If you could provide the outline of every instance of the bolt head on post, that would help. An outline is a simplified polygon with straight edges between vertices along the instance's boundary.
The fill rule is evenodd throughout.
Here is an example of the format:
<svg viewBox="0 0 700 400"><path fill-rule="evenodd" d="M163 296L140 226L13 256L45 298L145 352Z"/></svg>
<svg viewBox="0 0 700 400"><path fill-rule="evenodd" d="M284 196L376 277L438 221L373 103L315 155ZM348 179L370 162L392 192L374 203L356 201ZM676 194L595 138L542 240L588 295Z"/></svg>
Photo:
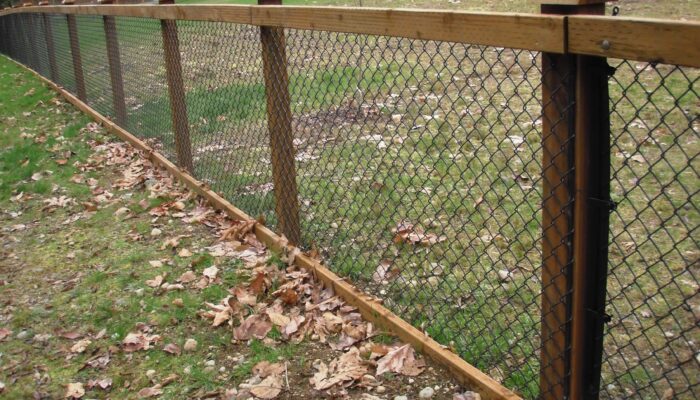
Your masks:
<svg viewBox="0 0 700 400"><path fill-rule="evenodd" d="M73 0L63 0L61 4L64 5L75 5L75 1Z"/></svg>

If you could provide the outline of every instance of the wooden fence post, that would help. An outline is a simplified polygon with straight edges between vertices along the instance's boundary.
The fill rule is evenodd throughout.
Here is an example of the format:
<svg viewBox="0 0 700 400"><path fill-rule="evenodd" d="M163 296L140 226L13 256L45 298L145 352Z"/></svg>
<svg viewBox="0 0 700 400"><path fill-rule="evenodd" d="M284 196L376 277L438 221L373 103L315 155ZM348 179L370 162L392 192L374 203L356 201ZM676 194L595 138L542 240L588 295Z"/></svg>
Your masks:
<svg viewBox="0 0 700 400"><path fill-rule="evenodd" d="M113 104L115 115L116 123L122 127L126 127L127 113L126 108L119 48L116 23L115 16L103 16L106 43L106 47L110 71L110 78L112 90ZM99 0L99 4L112 4L114 0Z"/></svg>
<svg viewBox="0 0 700 400"><path fill-rule="evenodd" d="M55 51L53 34L51 21L49 15L43 12L42 18L44 29L47 48L47 54L49 65L50 78L53 82L57 83L59 79L58 76L58 69L55 55ZM38 4L41 6L45 6L49 5L48 1L43 1Z"/></svg>
<svg viewBox="0 0 700 400"><path fill-rule="evenodd" d="M163 19L161 22L161 28L165 63L169 94L172 122L175 139L175 144L178 162L178 166L194 174L192 157L192 153L187 113L186 98L182 76L182 70L176 21ZM174 4L174 0L159 0L160 5Z"/></svg>
<svg viewBox="0 0 700 400"><path fill-rule="evenodd" d="M275 211L278 219L279 229L292 244L300 244L301 236L299 218L298 189L296 180L295 157L295 151L293 143L292 119L288 79L285 37L283 28L261 26L260 29L269 133L270 137L271 157L275 202ZM282 0L259 0L258 5L282 5Z"/></svg>
<svg viewBox="0 0 700 400"><path fill-rule="evenodd" d="M540 399L596 399L599 391L607 265L608 211L610 158L609 153L609 105L606 60L598 57L542 53L543 150L543 257L542 280L542 343L540 367ZM566 3L550 4L545 0L541 7L542 13L563 15L586 14L602 15L605 11L605 0L570 0Z"/></svg>
<svg viewBox="0 0 700 400"><path fill-rule="evenodd" d="M76 18L74 14L66 14L70 44L74 72L76 91L77 96L81 101L86 102L87 100L81 54L80 53L80 48ZM75 5L74 0L63 0L62 5Z"/></svg>

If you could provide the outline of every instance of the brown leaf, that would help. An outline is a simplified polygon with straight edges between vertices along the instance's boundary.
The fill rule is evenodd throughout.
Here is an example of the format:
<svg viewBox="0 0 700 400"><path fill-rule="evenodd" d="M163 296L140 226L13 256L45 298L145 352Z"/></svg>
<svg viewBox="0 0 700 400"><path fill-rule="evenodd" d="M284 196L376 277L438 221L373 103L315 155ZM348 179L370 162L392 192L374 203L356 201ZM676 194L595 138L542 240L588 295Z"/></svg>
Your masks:
<svg viewBox="0 0 700 400"><path fill-rule="evenodd" d="M161 275L157 275L154 279L144 281L146 282L144 283L150 287L157 288L163 283L164 277Z"/></svg>
<svg viewBox="0 0 700 400"><path fill-rule="evenodd" d="M253 294L259 295L264 293L266 289L266 285L265 278L266 274L263 272L258 272L258 273L254 280L250 283L248 288L250 289Z"/></svg>
<svg viewBox="0 0 700 400"><path fill-rule="evenodd" d="M280 393L282 389L282 380L281 376L277 375L270 375L258 384L250 388L250 393L256 397L262 399L273 399L277 397Z"/></svg>
<svg viewBox="0 0 700 400"><path fill-rule="evenodd" d="M223 231L221 236L220 241L224 241L228 240L239 241L244 238L246 234L252 231L256 223L256 220L248 220L246 221L236 221L234 225L227 229Z"/></svg>
<svg viewBox="0 0 700 400"><path fill-rule="evenodd" d="M176 280L179 282L184 283L188 283L193 281L197 278L195 273L192 271L188 271L184 273Z"/></svg>
<svg viewBox="0 0 700 400"><path fill-rule="evenodd" d="M420 374L425 366L423 360L416 360L413 348L408 344L395 348L389 352L377 362L377 375L380 375L386 372L393 372L409 376L416 376Z"/></svg>
<svg viewBox="0 0 700 400"><path fill-rule="evenodd" d="M82 383L78 382L76 383L70 383L67 385L67 389L64 398L74 399L78 399L83 397L85 393L85 391Z"/></svg>
<svg viewBox="0 0 700 400"><path fill-rule="evenodd" d="M163 350L168 353L176 355L180 355L181 354L181 350L179 346L177 344L173 343L170 343L165 346L164 346Z"/></svg>
<svg viewBox="0 0 700 400"><path fill-rule="evenodd" d="M127 335L122 342L123 347L125 352L132 352L140 350L148 350L151 346L151 344L160 340L160 336L156 335L147 335L143 333L134 333L132 332Z"/></svg>
<svg viewBox="0 0 700 400"><path fill-rule="evenodd" d="M298 295L296 291L292 289L285 289L285 290L281 292L279 297L283 302L285 304L291 306L297 304L299 299Z"/></svg>
<svg viewBox="0 0 700 400"><path fill-rule="evenodd" d="M157 384L152 387L141 389L138 393L139 398L147 398L156 397L162 394L163 393L161 384Z"/></svg>
<svg viewBox="0 0 700 400"><path fill-rule="evenodd" d="M70 351L73 353L83 353L86 349L92 342L88 339L82 339L77 342L71 347Z"/></svg>
<svg viewBox="0 0 700 400"><path fill-rule="evenodd" d="M88 389L92 389L96 387L98 387L104 390L105 390L112 386L112 382L113 383L111 378L103 378L103 379L96 380L98 379L92 379L88 381L87 385Z"/></svg>
<svg viewBox="0 0 700 400"><path fill-rule="evenodd" d="M6 338L12 334L12 331L6 328L0 328L0 341L4 340Z"/></svg>
<svg viewBox="0 0 700 400"><path fill-rule="evenodd" d="M234 328L233 333L234 338L239 341L245 341L252 338L263 339L268 334L272 327L272 324L265 316L254 314L247 318L240 326Z"/></svg>
<svg viewBox="0 0 700 400"><path fill-rule="evenodd" d="M253 374L257 375L263 378L267 377L271 375L278 375L282 374L285 370L285 366L280 363L271 363L268 361L261 361L254 366L252 370Z"/></svg>
<svg viewBox="0 0 700 400"><path fill-rule="evenodd" d="M219 269L215 266L210 266L212 267L205 268L202 273L206 277L212 280L216 279Z"/></svg>
<svg viewBox="0 0 700 400"><path fill-rule="evenodd" d="M316 367L318 371L314 375L309 382L314 386L316 390L324 390L336 385L354 381L360 378L368 372L368 368L363 364L359 354L359 350L354 346L350 350L331 362L327 367L324 362L319 362Z"/></svg>
<svg viewBox="0 0 700 400"><path fill-rule="evenodd" d="M241 287L237 287L233 289L233 294L240 303L251 306L256 306L257 302L256 296L250 293L247 289Z"/></svg>

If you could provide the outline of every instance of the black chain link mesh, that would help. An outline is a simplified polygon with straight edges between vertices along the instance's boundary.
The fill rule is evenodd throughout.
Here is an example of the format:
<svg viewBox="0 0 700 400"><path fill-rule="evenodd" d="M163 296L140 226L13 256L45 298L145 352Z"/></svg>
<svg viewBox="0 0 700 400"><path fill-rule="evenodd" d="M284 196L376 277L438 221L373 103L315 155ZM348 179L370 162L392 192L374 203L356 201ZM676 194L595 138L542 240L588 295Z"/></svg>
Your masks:
<svg viewBox="0 0 700 400"><path fill-rule="evenodd" d="M602 372L602 398L663 398L694 399L700 397L700 330L698 323L700 316L700 250L698 243L700 172L700 102L698 94L700 70L667 65L659 65L630 61L610 61L617 69L610 81L612 138L611 197L618 205L611 217L609 256L608 301L607 312L613 317L606 330Z"/></svg>
<svg viewBox="0 0 700 400"><path fill-rule="evenodd" d="M302 246L319 254L331 269L382 300L386 306L508 387L528 398L564 393L569 373L564 369L569 319L573 175L573 82L569 76L558 76L550 66L572 61L568 56L547 56L531 51L390 37L265 28L217 22L180 21L163 37L164 23L152 19L116 17L127 116L125 128L178 163L183 155L174 138L185 130L190 137L193 174L250 215L263 216L269 225L292 233L299 217ZM607 312L613 317L606 329L601 394L605 398L658 398L672 389L678 398L698 398L698 314L698 160L698 70L622 61L610 82L612 133L612 198L620 204L611 216L610 265ZM0 51L50 78L49 47L43 38L50 28L57 65L57 83L77 93L66 15L14 14L0 18ZM102 16L76 16L88 103L105 116L115 117ZM166 54L180 56L182 92L173 100L168 89L179 77L166 67ZM185 128L173 125L173 101L183 103ZM284 146L278 154L272 151L271 144Z"/></svg>

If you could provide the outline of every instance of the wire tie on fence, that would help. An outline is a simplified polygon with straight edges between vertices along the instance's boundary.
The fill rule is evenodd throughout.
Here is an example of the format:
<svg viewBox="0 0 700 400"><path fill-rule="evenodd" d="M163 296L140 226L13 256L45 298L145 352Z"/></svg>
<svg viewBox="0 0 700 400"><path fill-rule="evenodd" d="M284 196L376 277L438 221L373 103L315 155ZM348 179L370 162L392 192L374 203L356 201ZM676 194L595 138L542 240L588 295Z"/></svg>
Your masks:
<svg viewBox="0 0 700 400"><path fill-rule="evenodd" d="M589 197L588 199L594 202L600 203L606 205L608 208L609 212L614 212L617 208L617 203L611 199L600 199L593 197Z"/></svg>
<svg viewBox="0 0 700 400"><path fill-rule="evenodd" d="M603 321L605 323L610 323L612 320L612 316L604 312L602 313L592 309L588 308L587 311L592 314L598 319Z"/></svg>

